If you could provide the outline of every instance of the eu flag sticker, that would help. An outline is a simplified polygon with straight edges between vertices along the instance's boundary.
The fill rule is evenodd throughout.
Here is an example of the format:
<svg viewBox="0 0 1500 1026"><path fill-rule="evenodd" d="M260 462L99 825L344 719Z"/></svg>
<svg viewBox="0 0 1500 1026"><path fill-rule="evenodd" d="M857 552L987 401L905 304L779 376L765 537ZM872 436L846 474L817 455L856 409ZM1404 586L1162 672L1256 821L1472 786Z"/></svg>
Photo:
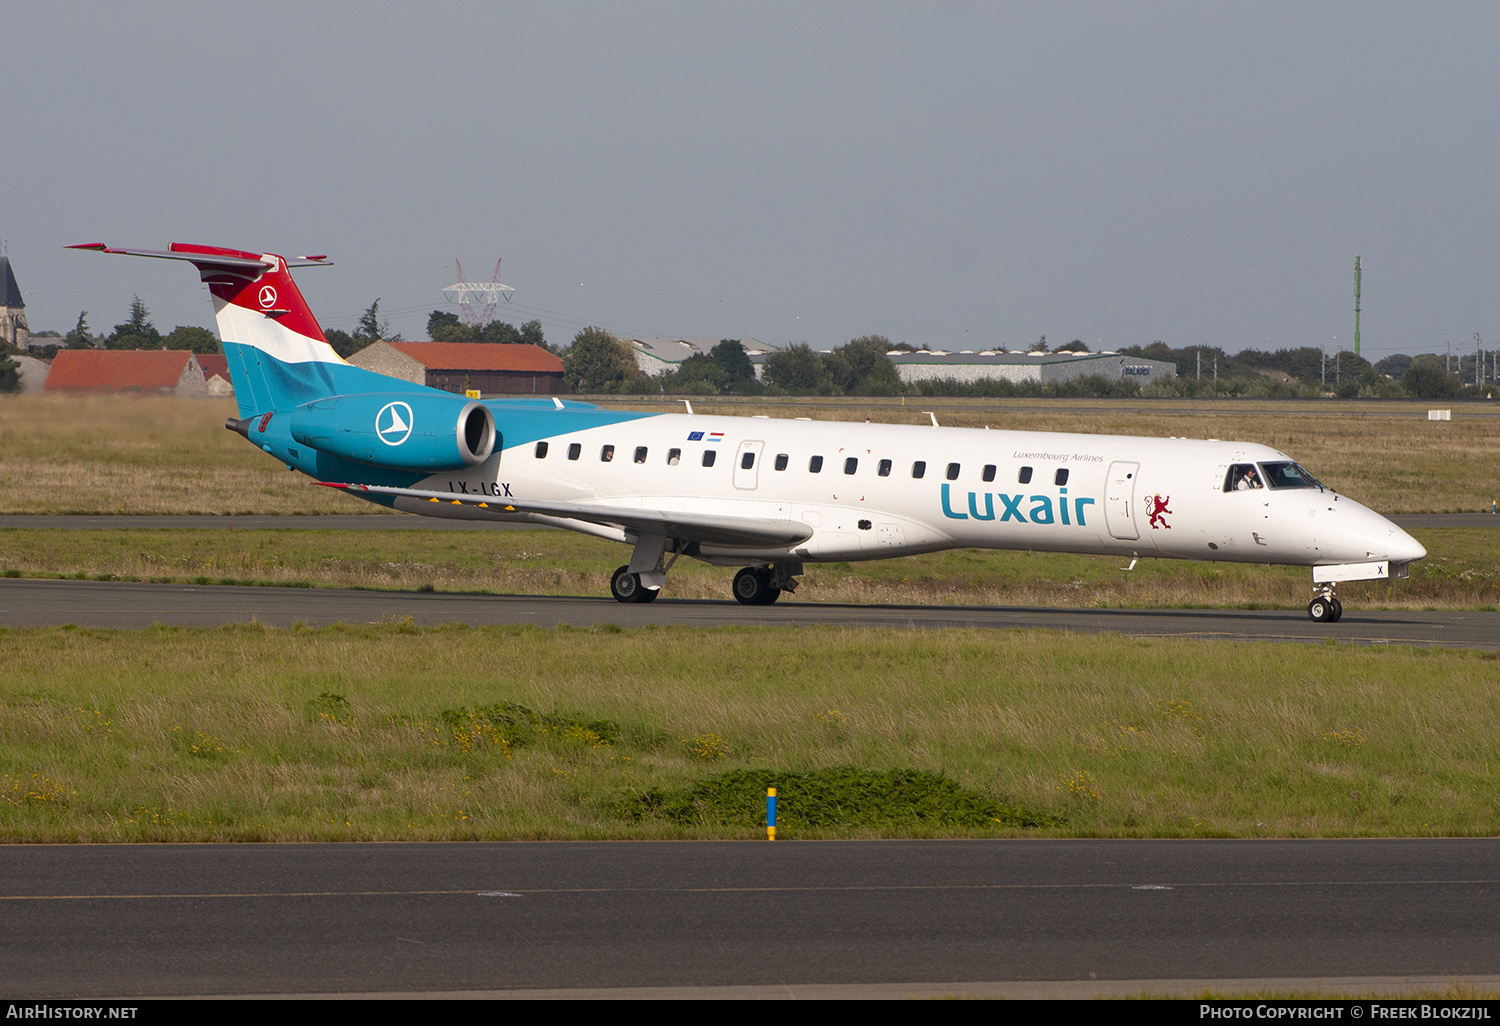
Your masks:
<svg viewBox="0 0 1500 1026"><path fill-rule="evenodd" d="M704 436L704 432L700 431L689 432L687 440L690 441L701 441Z"/></svg>

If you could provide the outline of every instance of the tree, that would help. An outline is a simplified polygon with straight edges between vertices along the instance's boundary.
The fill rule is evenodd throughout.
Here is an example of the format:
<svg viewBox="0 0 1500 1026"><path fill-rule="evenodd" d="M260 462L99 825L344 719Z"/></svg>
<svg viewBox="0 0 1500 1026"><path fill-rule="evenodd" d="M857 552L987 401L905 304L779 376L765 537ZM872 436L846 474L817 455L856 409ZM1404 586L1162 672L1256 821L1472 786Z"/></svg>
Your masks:
<svg viewBox="0 0 1500 1026"><path fill-rule="evenodd" d="M201 327L177 325L171 333L163 338L163 348L170 350L189 350L198 354L214 354L220 352L220 342L213 332Z"/></svg>
<svg viewBox="0 0 1500 1026"><path fill-rule="evenodd" d="M1378 374L1400 381L1413 362L1413 358L1406 354L1395 354L1379 361L1373 366L1373 370Z"/></svg>
<svg viewBox="0 0 1500 1026"><path fill-rule="evenodd" d="M129 319L116 326L106 340L107 347L115 350L158 349L162 348L162 336L150 321L149 311L137 294L132 300Z"/></svg>
<svg viewBox="0 0 1500 1026"><path fill-rule="evenodd" d="M447 311L434 310L429 317L427 324L427 336L430 341L453 342L472 342L473 329L461 324L458 315Z"/></svg>
<svg viewBox="0 0 1500 1026"><path fill-rule="evenodd" d="M535 345L551 351L552 347L546 342L542 325L539 320L534 319L522 324L519 330L519 341L524 344Z"/></svg>
<svg viewBox="0 0 1500 1026"><path fill-rule="evenodd" d="M826 377L826 369L820 354L814 352L806 342L800 342L767 355L764 367L764 379L766 383L790 394L815 394L823 388Z"/></svg>
<svg viewBox="0 0 1500 1026"><path fill-rule="evenodd" d="M96 339L89 332L86 319L87 311L81 311L75 328L65 336L64 348L76 350L96 348Z"/></svg>
<svg viewBox="0 0 1500 1026"><path fill-rule="evenodd" d="M1048 345L1046 341L1046 335L1041 335L1038 340L1029 347L1029 352L1040 353L1045 353L1049 351Z"/></svg>
<svg viewBox="0 0 1500 1026"><path fill-rule="evenodd" d="M1088 353L1090 351L1087 345L1079 339L1074 340L1057 348L1056 352L1075 352Z"/></svg>
<svg viewBox="0 0 1500 1026"><path fill-rule="evenodd" d="M889 339L877 334L854 339L826 356L824 360L829 380L836 394L872 396L877 395L894 395L902 391L899 375L887 354L891 347Z"/></svg>
<svg viewBox="0 0 1500 1026"><path fill-rule="evenodd" d="M20 370L20 364L16 361L6 357L0 356L0 392L12 392L19 391L21 387Z"/></svg>
<svg viewBox="0 0 1500 1026"><path fill-rule="evenodd" d="M709 355L713 361L724 373L724 389L728 391L740 391L749 383L756 381L754 366L739 340L723 339L713 347Z"/></svg>
<svg viewBox="0 0 1500 1026"><path fill-rule="evenodd" d="M1446 372L1441 358L1432 354L1422 354L1413 359L1402 380L1402 384L1412 396L1424 399L1442 399L1457 397L1462 384L1456 376Z"/></svg>
<svg viewBox="0 0 1500 1026"><path fill-rule="evenodd" d="M379 298L377 298L360 318L353 336L356 340L363 340L364 346L377 341L402 341L401 335L391 333L389 319L380 319L378 313Z"/></svg>
<svg viewBox="0 0 1500 1026"><path fill-rule="evenodd" d="M678 394L709 395L719 394L726 390L729 380L727 374L719 363L709 356L700 353L696 353L682 362L677 368L661 377L660 384L663 391Z"/></svg>
<svg viewBox="0 0 1500 1026"><path fill-rule="evenodd" d="M584 329L575 336L572 346L563 354L565 384L575 393L621 392L640 374L634 355L627 345L607 330L592 326Z"/></svg>
<svg viewBox="0 0 1500 1026"><path fill-rule="evenodd" d="M362 339L357 339L347 332L337 329L326 329L324 335L329 344L341 358L347 359L370 343Z"/></svg>
<svg viewBox="0 0 1500 1026"><path fill-rule="evenodd" d="M520 340L520 334L511 324L500 321L491 321L479 331L477 341L493 344L517 344Z"/></svg>
<svg viewBox="0 0 1500 1026"><path fill-rule="evenodd" d="M506 322L493 321L481 328L465 325L460 322L458 315L446 311L434 310L427 321L427 337L434 341L472 343L523 344L536 345L552 351L545 340L540 320L528 321L518 329Z"/></svg>

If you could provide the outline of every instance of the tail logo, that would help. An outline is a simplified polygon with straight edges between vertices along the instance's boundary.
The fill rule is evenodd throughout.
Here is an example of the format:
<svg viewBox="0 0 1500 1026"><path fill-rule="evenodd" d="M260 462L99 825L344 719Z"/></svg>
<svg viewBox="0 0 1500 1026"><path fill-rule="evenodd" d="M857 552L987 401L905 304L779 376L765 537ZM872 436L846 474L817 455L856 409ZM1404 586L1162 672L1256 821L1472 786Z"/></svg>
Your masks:
<svg viewBox="0 0 1500 1026"><path fill-rule="evenodd" d="M266 285L259 290L259 302L262 308L269 310L275 306L277 299L277 293L274 287L270 285Z"/></svg>
<svg viewBox="0 0 1500 1026"><path fill-rule="evenodd" d="M399 446L407 440L412 432L414 420L411 408L406 402L390 402L381 409L376 418L376 432L384 443L391 446Z"/></svg>

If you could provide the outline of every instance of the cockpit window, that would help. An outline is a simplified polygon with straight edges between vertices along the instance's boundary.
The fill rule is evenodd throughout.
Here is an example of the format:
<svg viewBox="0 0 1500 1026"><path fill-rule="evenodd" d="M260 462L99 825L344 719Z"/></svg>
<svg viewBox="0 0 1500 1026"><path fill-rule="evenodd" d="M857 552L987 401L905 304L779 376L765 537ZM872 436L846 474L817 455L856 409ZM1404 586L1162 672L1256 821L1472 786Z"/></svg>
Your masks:
<svg viewBox="0 0 1500 1026"><path fill-rule="evenodd" d="M1324 487L1304 469L1294 462L1287 462L1264 463L1260 466L1271 489L1320 488Z"/></svg>
<svg viewBox="0 0 1500 1026"><path fill-rule="evenodd" d="M1224 487L1224 492L1253 490L1264 488L1264 482L1254 464L1235 464L1230 467L1226 476Z"/></svg>

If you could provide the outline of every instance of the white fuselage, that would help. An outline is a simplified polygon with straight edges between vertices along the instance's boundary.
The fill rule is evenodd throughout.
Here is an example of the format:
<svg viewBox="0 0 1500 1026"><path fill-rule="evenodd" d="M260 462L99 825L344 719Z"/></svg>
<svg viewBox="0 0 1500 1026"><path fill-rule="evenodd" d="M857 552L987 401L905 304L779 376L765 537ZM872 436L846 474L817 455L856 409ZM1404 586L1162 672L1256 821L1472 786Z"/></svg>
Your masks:
<svg viewBox="0 0 1500 1026"><path fill-rule="evenodd" d="M1291 460L1275 449L1252 443L678 414L667 414L553 435L537 441L507 447L478 468L432 475L417 487L436 491L800 522L813 532L805 541L784 547L749 548L702 544L689 553L716 564L787 561L825 562L883 558L960 547L1037 550L1314 566L1387 560L1400 565L1426 554L1403 530L1369 509L1321 487L1224 490L1230 466ZM497 512L402 498L396 507L423 514L497 520ZM620 530L532 515L513 515L630 542L634 536Z"/></svg>

